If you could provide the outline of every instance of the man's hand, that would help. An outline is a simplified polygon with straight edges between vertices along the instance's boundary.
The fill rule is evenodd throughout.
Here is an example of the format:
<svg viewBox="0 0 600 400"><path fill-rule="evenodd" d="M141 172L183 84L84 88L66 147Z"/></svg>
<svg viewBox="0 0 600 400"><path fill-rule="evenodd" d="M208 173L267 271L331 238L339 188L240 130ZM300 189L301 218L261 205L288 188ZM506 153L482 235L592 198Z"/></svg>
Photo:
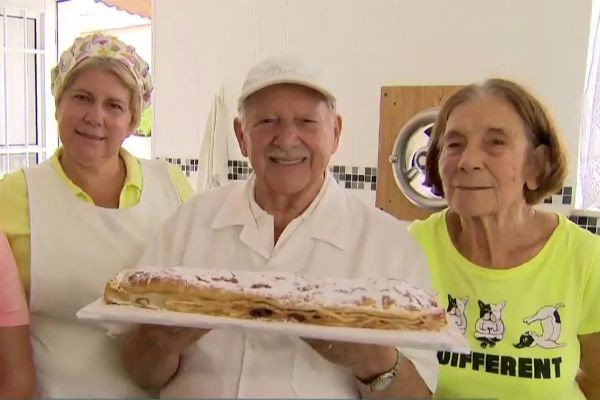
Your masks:
<svg viewBox="0 0 600 400"><path fill-rule="evenodd" d="M175 374L179 365L180 355L210 330L152 325L142 325L135 329L125 340L122 354L126 370L134 382L142 388L151 389L162 389Z"/></svg>
<svg viewBox="0 0 600 400"><path fill-rule="evenodd" d="M397 359L399 355L394 347L311 339L304 339L311 347L327 360L333 363L349 368L356 377L363 381L368 381L392 369L397 361L399 362L398 375L388 388L381 391L370 391L363 386L359 387L362 398L389 398L393 399L408 398L418 398L427 399L431 398L431 392L411 361L407 358Z"/></svg>
<svg viewBox="0 0 600 400"><path fill-rule="evenodd" d="M392 369L396 363L398 355L395 348L377 345L331 341L312 339L305 339L306 342L324 358L331 362L351 369L355 376L362 380L368 380Z"/></svg>
<svg viewBox="0 0 600 400"><path fill-rule="evenodd" d="M180 354L186 350L191 345L197 341L209 331L205 329L178 327L174 327L157 325L143 325L138 328L148 345L153 346L166 353L175 353Z"/></svg>

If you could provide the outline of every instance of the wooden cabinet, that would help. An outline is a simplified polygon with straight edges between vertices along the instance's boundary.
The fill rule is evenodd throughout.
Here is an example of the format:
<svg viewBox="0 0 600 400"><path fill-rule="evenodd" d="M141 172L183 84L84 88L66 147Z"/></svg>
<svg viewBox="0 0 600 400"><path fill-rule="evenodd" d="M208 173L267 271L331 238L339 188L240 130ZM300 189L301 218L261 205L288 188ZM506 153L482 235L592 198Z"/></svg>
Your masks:
<svg viewBox="0 0 600 400"><path fill-rule="evenodd" d="M389 158L392 153L395 140L402 127L416 114L429 108L441 106L450 95L462 87L460 86L390 86L381 88L380 107L380 117L378 163L376 198L376 206L394 216L400 219L406 220L423 219L430 215L432 211L418 207L408 200L400 190L395 181L391 163L389 162Z"/></svg>

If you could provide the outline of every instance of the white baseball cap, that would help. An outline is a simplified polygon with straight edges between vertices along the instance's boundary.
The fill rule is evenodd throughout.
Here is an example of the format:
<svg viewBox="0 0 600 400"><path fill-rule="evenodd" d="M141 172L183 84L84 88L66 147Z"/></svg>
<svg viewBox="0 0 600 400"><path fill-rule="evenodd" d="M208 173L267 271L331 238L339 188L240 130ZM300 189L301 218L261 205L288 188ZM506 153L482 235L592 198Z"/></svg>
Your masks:
<svg viewBox="0 0 600 400"><path fill-rule="evenodd" d="M336 98L326 87L322 80L322 75L319 69L315 66L309 65L299 58L285 55L272 57L263 60L251 67L245 80L243 85L241 94L238 100L238 110L249 96L260 90L273 85L287 83L301 85L317 91L323 95L328 100L335 104Z"/></svg>

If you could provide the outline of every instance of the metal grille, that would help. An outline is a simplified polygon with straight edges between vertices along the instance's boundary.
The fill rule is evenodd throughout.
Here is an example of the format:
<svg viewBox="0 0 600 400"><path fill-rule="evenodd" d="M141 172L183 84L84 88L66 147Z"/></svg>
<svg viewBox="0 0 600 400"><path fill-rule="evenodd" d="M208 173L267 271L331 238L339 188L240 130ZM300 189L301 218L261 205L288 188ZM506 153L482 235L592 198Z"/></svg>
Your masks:
<svg viewBox="0 0 600 400"><path fill-rule="evenodd" d="M0 175L43 161L46 157L47 144L46 131L46 102L44 96L46 72L45 19L43 11L10 7L3 7L0 0Z"/></svg>

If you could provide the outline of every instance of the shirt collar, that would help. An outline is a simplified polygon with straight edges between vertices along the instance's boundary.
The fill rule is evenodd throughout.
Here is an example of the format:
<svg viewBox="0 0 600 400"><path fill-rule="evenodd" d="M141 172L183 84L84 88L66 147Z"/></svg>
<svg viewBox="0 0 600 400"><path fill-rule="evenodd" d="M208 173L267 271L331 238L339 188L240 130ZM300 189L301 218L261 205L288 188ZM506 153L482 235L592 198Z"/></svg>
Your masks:
<svg viewBox="0 0 600 400"><path fill-rule="evenodd" d="M268 214L265 210L260 207L256 201L254 196L255 190L256 177L254 173L248 178L244 193L247 200L249 204L250 209L254 219L258 220L262 217Z"/></svg>
<svg viewBox="0 0 600 400"><path fill-rule="evenodd" d="M256 201L254 193L255 193L256 177L253 173L248 179L247 189L245 193L252 213L255 221L268 214L264 209L263 210L260 206ZM302 220L306 220L317 206L324 194L329 183L326 175L323 183L317 195L309 205L305 211L299 216Z"/></svg>
<svg viewBox="0 0 600 400"><path fill-rule="evenodd" d="M350 208L348 201L349 194L341 187L330 172L327 172L326 179L326 186L321 199L312 212L308 220L310 224L311 237L320 240L325 241L343 250L348 249L351 242L351 237L353 230Z"/></svg>
<svg viewBox="0 0 600 400"><path fill-rule="evenodd" d="M139 160L126 150L121 147L119 154L124 163L126 170L126 176L123 187L123 190L131 186L136 188L141 191L143 182L142 172L140 167ZM60 161L60 157L64 151L64 147L60 146L53 155L50 160L51 165L57 173L61 179L67 183L71 191L76 195L81 195L88 196L85 192L74 183L72 181L65 173Z"/></svg>
<svg viewBox="0 0 600 400"><path fill-rule="evenodd" d="M301 217L308 222L311 236L316 239L325 241L341 249L346 249L350 242L349 233L349 208L347 195L337 182L331 173L327 172L322 188L317 196ZM239 225L255 224L257 219L267 214L255 201L254 194L255 176L251 175L243 185L236 185L229 193L213 219L211 227L215 229Z"/></svg>
<svg viewBox="0 0 600 400"><path fill-rule="evenodd" d="M141 191L143 184L143 179L142 172L139 160L125 149L121 148L119 152L120 156L124 162L126 170L126 177L124 183L124 188L131 186L136 188Z"/></svg>

